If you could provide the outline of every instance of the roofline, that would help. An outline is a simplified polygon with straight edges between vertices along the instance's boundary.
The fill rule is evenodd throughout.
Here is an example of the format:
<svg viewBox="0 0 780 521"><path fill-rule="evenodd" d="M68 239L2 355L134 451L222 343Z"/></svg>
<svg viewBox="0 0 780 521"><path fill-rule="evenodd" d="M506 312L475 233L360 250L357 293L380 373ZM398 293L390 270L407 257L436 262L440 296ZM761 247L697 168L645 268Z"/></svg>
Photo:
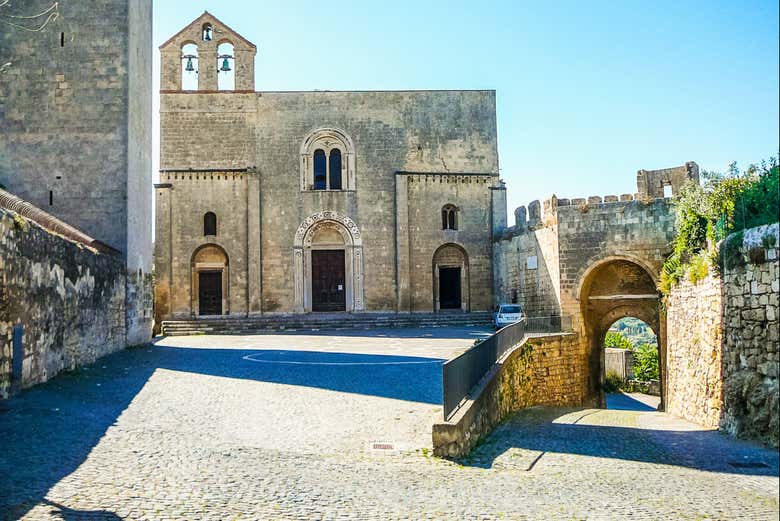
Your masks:
<svg viewBox="0 0 780 521"><path fill-rule="evenodd" d="M242 36L228 25L206 10L205 9L204 13L192 21L175 34L158 47L158 50L161 50L172 42L191 26L206 16L211 17L216 22L222 25L242 41L250 46L253 50L257 50L257 46Z"/></svg>
<svg viewBox="0 0 780 521"><path fill-rule="evenodd" d="M399 170L394 173L397 175L438 175L461 176L482 176L497 177L500 175L498 173L486 172L448 172L434 171L430 172L408 171Z"/></svg>
<svg viewBox="0 0 780 521"><path fill-rule="evenodd" d="M257 94L261 96L264 94L313 94L342 93L422 93L443 92L448 93L471 92L481 92L496 93L496 89L404 89L392 90L382 89L376 90L364 89L362 90L291 90L269 91L235 90L231 91L227 90L222 91L208 90L160 90L160 94L213 94L217 93L222 94Z"/></svg>

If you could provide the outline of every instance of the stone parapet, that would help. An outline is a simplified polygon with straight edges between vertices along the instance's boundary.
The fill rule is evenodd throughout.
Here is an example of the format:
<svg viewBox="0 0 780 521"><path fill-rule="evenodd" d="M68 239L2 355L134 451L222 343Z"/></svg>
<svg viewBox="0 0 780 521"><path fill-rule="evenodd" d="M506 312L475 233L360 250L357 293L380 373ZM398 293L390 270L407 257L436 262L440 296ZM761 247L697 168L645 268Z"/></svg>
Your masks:
<svg viewBox="0 0 780 521"><path fill-rule="evenodd" d="M525 408L537 405L565 407L584 405L587 401L587 383L588 377L586 348L578 335L564 334L555 334L527 338L496 363L471 396L450 419L433 426L433 439L434 455L453 458L466 456L476 444L510 414Z"/></svg>

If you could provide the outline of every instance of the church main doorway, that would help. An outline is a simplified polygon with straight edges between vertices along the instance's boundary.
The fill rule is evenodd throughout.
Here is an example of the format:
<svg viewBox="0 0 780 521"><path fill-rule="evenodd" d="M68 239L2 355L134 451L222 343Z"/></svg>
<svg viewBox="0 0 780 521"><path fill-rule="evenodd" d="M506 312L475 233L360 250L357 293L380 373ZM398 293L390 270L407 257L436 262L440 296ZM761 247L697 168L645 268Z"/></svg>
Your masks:
<svg viewBox="0 0 780 521"><path fill-rule="evenodd" d="M312 268L312 311L346 311L345 273L345 250L311 250Z"/></svg>
<svg viewBox="0 0 780 521"><path fill-rule="evenodd" d="M199 315L222 315L222 271L201 271L198 274Z"/></svg>
<svg viewBox="0 0 780 521"><path fill-rule="evenodd" d="M439 268L439 286L440 309L461 309L461 268L457 267Z"/></svg>

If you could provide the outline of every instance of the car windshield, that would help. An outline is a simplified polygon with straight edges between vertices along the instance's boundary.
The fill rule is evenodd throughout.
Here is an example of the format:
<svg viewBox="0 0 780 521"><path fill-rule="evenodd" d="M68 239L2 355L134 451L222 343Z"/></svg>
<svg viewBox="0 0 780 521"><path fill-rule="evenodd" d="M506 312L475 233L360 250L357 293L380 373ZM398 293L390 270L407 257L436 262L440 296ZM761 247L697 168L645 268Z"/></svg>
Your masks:
<svg viewBox="0 0 780 521"><path fill-rule="evenodd" d="M502 306L500 311L501 313L512 314L517 314L521 313L521 309L519 305L511 305L509 306Z"/></svg>

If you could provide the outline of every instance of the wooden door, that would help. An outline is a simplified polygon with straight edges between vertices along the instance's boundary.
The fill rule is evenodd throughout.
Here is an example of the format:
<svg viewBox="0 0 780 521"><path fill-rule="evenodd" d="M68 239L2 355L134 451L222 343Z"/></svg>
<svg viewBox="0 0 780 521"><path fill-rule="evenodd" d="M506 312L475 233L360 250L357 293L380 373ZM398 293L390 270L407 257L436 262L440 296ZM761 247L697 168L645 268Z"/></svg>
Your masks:
<svg viewBox="0 0 780 521"><path fill-rule="evenodd" d="M345 311L345 250L312 250L311 254L312 262L312 311Z"/></svg>
<svg viewBox="0 0 780 521"><path fill-rule="evenodd" d="M222 271L216 272L199 272L198 277L199 315L222 315Z"/></svg>

